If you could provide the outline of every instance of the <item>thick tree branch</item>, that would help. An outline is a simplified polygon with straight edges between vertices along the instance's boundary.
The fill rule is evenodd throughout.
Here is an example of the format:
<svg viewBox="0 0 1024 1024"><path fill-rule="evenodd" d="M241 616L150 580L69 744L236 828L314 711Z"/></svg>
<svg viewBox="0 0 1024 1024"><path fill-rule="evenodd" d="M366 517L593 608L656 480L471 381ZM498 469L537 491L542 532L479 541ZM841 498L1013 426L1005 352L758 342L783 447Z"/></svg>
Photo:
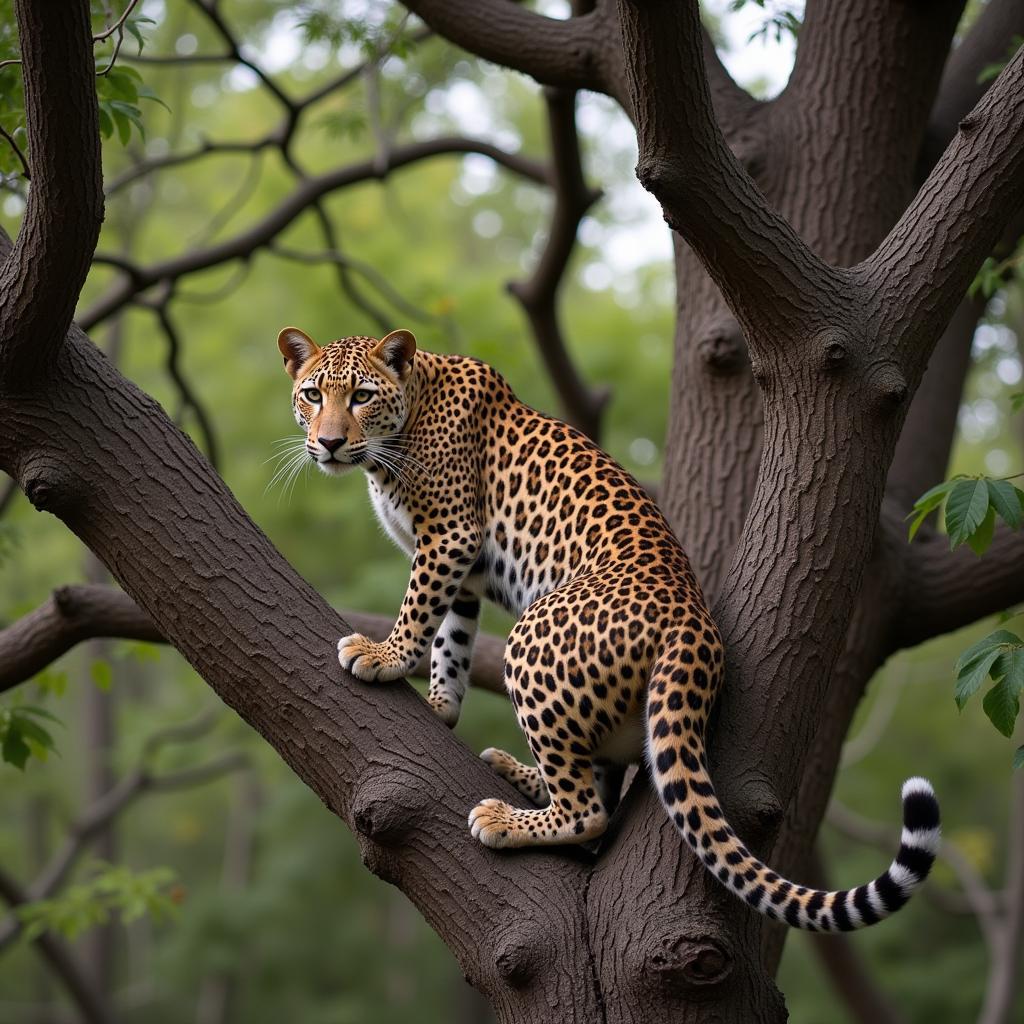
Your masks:
<svg viewBox="0 0 1024 1024"><path fill-rule="evenodd" d="M57 588L47 601L0 632L0 693L8 690L30 678L79 643L89 639L114 638L162 643L167 640L150 618L123 591L102 584L75 584ZM504 696L503 660L504 640L491 634L480 634L475 648L471 670L471 682L475 686ZM340 614L358 631L377 639L385 639L393 624L390 617L343 609ZM429 678L429 658L427 654L414 674Z"/></svg>
<svg viewBox="0 0 1024 1024"><path fill-rule="evenodd" d="M16 8L22 56L26 118L33 176L26 213L15 245L0 270L0 380L28 383L40 368L49 364L65 335L96 244L103 215L98 119L89 4L84 0L55 4L17 0Z"/></svg>
<svg viewBox="0 0 1024 1024"><path fill-rule="evenodd" d="M876 251L853 272L864 284L872 329L882 331L882 324L895 325L894 347L911 373L920 373L938 336L944 330L978 268L1002 234L1005 225L1024 203L1024 52L1022 48L960 126L959 131L905 213Z"/></svg>
<svg viewBox="0 0 1024 1024"><path fill-rule="evenodd" d="M617 43L614 10L604 0L584 16L567 20L552 19L505 0L403 0L405 6L445 39L482 58L529 75L541 84L576 89L586 89L621 96L617 71L621 58Z"/></svg>
<svg viewBox="0 0 1024 1024"><path fill-rule="evenodd" d="M600 417L609 393L592 390L581 377L572 361L560 326L557 309L558 291L574 248L579 224L589 208L601 195L587 186L584 178L576 126L576 95L574 91L549 88L544 90L552 158L555 200L546 245L532 276L526 281L508 283L508 291L519 300L527 316L551 380L560 397L567 419L590 436L597 438L600 428Z"/></svg>
<svg viewBox="0 0 1024 1024"><path fill-rule="evenodd" d="M1000 528L996 532L991 546L981 561L965 544L951 552L948 538L933 531L918 535L910 549L904 581L902 614L894 633L895 648L914 646L926 640L955 630L1024 601L1024 532Z"/></svg>
<svg viewBox="0 0 1024 1024"><path fill-rule="evenodd" d="M78 318L83 329L89 329L121 309L139 293L162 281L173 281L182 276L233 260L249 258L258 249L269 244L299 216L330 192L364 181L383 180L392 172L430 157L455 154L476 153L487 156L511 170L539 183L548 182L544 169L532 161L506 152L488 142L460 137L444 137L395 147L389 151L387 164L383 167L374 159L358 162L319 176L303 179L291 194L263 219L245 231L220 243L145 267L134 267L99 300Z"/></svg>
<svg viewBox="0 0 1024 1024"><path fill-rule="evenodd" d="M729 149L716 122L704 67L702 31L696 2L675 3L670 0L619 0L627 74L639 143L638 179L661 202L667 222L690 244L736 314L751 345L782 319L809 329L819 297L846 293L842 276L813 254L783 217L772 208Z"/></svg>

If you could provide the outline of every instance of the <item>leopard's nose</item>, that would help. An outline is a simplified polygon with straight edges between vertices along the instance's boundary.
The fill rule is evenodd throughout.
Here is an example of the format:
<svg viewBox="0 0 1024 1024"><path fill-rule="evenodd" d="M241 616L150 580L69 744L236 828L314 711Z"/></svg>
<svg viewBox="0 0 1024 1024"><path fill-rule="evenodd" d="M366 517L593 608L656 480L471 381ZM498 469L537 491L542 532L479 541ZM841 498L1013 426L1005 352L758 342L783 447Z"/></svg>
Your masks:
<svg viewBox="0 0 1024 1024"><path fill-rule="evenodd" d="M345 443L345 438L327 438L322 436L318 436L317 440L328 452L332 454Z"/></svg>

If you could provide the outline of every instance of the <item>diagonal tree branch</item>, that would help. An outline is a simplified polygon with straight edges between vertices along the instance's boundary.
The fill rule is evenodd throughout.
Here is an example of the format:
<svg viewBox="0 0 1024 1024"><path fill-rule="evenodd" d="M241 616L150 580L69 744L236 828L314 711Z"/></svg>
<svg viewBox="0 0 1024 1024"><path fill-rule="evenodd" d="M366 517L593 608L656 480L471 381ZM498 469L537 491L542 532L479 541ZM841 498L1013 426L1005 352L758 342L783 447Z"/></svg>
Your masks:
<svg viewBox="0 0 1024 1024"><path fill-rule="evenodd" d="M15 5L21 42L28 142L34 173L26 212L17 240L0 270L0 380L28 382L36 371L49 364L65 335L96 244L103 215L98 119L89 3L82 1L45 5L20 0Z"/></svg>

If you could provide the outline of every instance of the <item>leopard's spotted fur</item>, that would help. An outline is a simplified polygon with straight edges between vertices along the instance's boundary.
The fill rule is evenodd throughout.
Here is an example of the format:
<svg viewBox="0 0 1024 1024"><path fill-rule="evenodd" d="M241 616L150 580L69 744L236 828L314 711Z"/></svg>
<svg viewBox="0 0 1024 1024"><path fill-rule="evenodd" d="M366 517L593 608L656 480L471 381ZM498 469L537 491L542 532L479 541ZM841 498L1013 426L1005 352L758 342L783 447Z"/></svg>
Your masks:
<svg viewBox="0 0 1024 1024"><path fill-rule="evenodd" d="M506 644L505 681L537 766L525 766L503 751L487 749L482 757L537 806L524 810L492 798L481 801L468 816L472 834L492 848L593 840L605 830L609 813L600 778L602 766L639 760L645 748L662 802L687 842L717 878L760 913L808 930L845 930L873 923L900 907L930 870L939 838L938 806L928 782L913 778L904 785L904 831L897 859L877 880L849 891L827 892L800 887L780 877L748 851L725 820L708 775L702 735L723 673L722 642L684 552L656 505L635 480L579 431L522 405L496 370L474 359L417 352L412 334L398 330L381 341L363 337L342 338L321 349L296 329L285 329L278 342L292 375L295 418L307 432L307 450L323 471L336 474L357 463L367 471L372 502L386 530L413 559L409 585L394 630L382 644L354 634L338 642L339 659L352 674L368 682L406 675L432 644L429 702L450 726L456 722L465 690L481 595L520 616Z"/></svg>

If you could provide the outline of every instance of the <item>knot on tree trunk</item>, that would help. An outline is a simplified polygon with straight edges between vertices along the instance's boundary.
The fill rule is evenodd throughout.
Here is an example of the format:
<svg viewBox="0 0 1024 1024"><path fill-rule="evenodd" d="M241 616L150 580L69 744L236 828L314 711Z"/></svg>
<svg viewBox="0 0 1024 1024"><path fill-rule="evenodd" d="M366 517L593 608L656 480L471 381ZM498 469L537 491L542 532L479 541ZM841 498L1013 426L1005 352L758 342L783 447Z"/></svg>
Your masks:
<svg viewBox="0 0 1024 1024"><path fill-rule="evenodd" d="M79 478L73 474L67 462L42 454L35 454L27 460L20 473L20 483L27 498L37 510L51 513L69 522L75 511L81 511L81 506L87 496Z"/></svg>
<svg viewBox="0 0 1024 1024"><path fill-rule="evenodd" d="M534 979L541 968L555 961L555 953L544 935L527 921L517 919L510 922L508 928L495 945L494 962L498 975L511 988L524 988Z"/></svg>
<svg viewBox="0 0 1024 1024"><path fill-rule="evenodd" d="M857 346L843 330L836 328L829 328L820 332L815 339L818 350L819 365L824 372L831 375L839 375L847 369L850 363L851 351L857 351Z"/></svg>
<svg viewBox="0 0 1024 1024"><path fill-rule="evenodd" d="M421 792L411 787L405 780L388 775L368 778L359 787L352 802L352 813L353 825L361 839L369 842L363 844L364 861L367 855L367 846L394 846L412 829L422 822L425 811L425 797Z"/></svg>
<svg viewBox="0 0 1024 1024"><path fill-rule="evenodd" d="M739 325L733 317L725 315L697 331L696 348L699 359L710 372L724 376L736 374L742 370L747 361L747 352L745 342Z"/></svg>
<svg viewBox="0 0 1024 1024"><path fill-rule="evenodd" d="M784 819L784 809L773 787L765 780L758 777L728 780L724 775L719 784L719 789L729 794L724 802L725 814L747 846L757 850L769 849L774 842Z"/></svg>
<svg viewBox="0 0 1024 1024"><path fill-rule="evenodd" d="M907 399L909 392L908 382L901 368L893 361L884 361L873 366L868 372L867 383L872 393L879 411L885 414L892 414L901 408Z"/></svg>
<svg viewBox="0 0 1024 1024"><path fill-rule="evenodd" d="M660 940L654 939L641 950L642 961L639 966L643 981L679 995L691 995L718 985L727 979L733 971L734 957L724 937L717 933L664 935Z"/></svg>

